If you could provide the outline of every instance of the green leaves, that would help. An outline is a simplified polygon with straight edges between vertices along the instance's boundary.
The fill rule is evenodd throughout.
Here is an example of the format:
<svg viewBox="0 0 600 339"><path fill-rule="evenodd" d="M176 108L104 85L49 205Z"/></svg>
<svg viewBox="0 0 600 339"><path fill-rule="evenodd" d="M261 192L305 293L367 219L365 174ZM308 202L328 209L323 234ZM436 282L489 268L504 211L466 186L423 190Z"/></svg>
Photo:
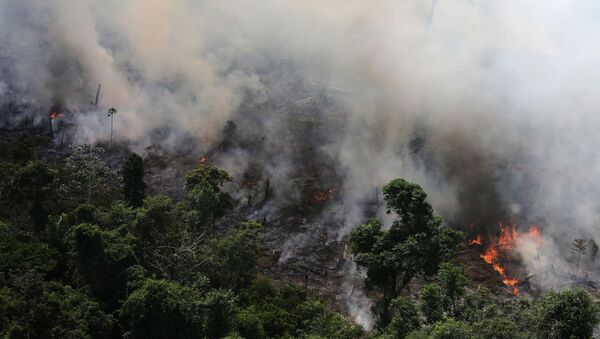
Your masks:
<svg viewBox="0 0 600 339"><path fill-rule="evenodd" d="M251 286L240 292L242 308L236 319L238 333L246 338L287 338L291 337L298 338L359 338L363 336L363 330L357 325L332 311L321 301L306 295L303 290L293 285L278 286L266 278L259 276Z"/></svg>
<svg viewBox="0 0 600 339"><path fill-rule="evenodd" d="M132 293L123 305L120 311L129 328L128 337L133 338L203 338L207 337L216 338L226 336L233 327L234 316L237 309L237 299L232 293L226 290L211 290L205 295L192 288L186 287L170 281L148 279L142 287Z"/></svg>
<svg viewBox="0 0 600 339"><path fill-rule="evenodd" d="M193 188L202 185L209 185L215 192L220 192L222 186L226 183L231 181L232 179L227 172L211 166L205 165L201 165L189 173L186 177L186 187L188 190L193 190Z"/></svg>
<svg viewBox="0 0 600 339"><path fill-rule="evenodd" d="M0 312L4 311L9 317L6 322L2 334L8 338L19 338L23 337L40 338L109 338L111 334L115 321L113 317L103 312L97 302L93 301L86 295L68 286L64 286L57 282L45 282L42 275L34 271L30 271L13 279L10 283L12 289L0 289Z"/></svg>
<svg viewBox="0 0 600 339"><path fill-rule="evenodd" d="M424 287L421 291L421 300L420 309L422 313L425 317L428 323L432 324L443 319L444 315L444 298L440 286L436 283L430 283Z"/></svg>
<svg viewBox="0 0 600 339"><path fill-rule="evenodd" d="M458 316L458 305L459 299L463 297L466 293L465 286L467 282L467 278L464 274L462 269L450 263L444 263L440 265L440 269L438 273L438 279L447 299L446 302L449 303L450 310L453 316Z"/></svg>
<svg viewBox="0 0 600 339"><path fill-rule="evenodd" d="M18 203L28 206L30 220L34 230L39 236L45 229L48 222L48 209L47 202L51 193L55 187L55 182L57 175L57 171L51 168L44 163L40 162L30 162L25 166L20 168L14 175L11 185L11 197Z"/></svg>
<svg viewBox="0 0 600 339"><path fill-rule="evenodd" d="M71 147L72 153L66 160L65 168L67 175L63 178L63 183L59 189L63 199L77 203L87 202L88 203L93 202L97 204L108 204L117 198L119 189L119 181L117 175L101 158L104 153L104 149L100 147L93 148L89 145L77 145Z"/></svg>
<svg viewBox="0 0 600 339"><path fill-rule="evenodd" d="M402 297L398 297L391 301L390 307L392 314L392 319L387 328L389 332L393 333L396 338L404 338L411 332L420 328L419 315L413 302L406 298Z"/></svg>
<svg viewBox="0 0 600 339"><path fill-rule="evenodd" d="M156 280L148 279L143 286L132 293L125 302L120 311L123 320L127 323L129 330L127 334L131 338L202 338L203 324L200 314L201 295L192 289L183 287L175 283L164 280Z"/></svg>
<svg viewBox="0 0 600 339"><path fill-rule="evenodd" d="M90 286L94 295L106 302L110 308L115 307L120 298L124 297L127 285L127 269L137 263L130 238L121 236L118 232L101 230L98 226L89 224L82 224L73 228L71 235L73 252L76 264L76 271L79 275L83 283Z"/></svg>
<svg viewBox="0 0 600 339"><path fill-rule="evenodd" d="M457 231L441 227L441 219L433 214L431 206L425 201L426 195L419 186L402 179L395 179L383 188L386 207L398 215L389 230L383 232L381 222L377 220L371 220L366 224L358 226L351 232L350 241L350 247L356 263L367 270L366 287L381 290L383 298L380 311L380 322L384 327L390 320L389 305L391 300L399 295L413 277L419 274L431 275L436 272L440 263L453 257L462 238L462 233Z"/></svg>
<svg viewBox="0 0 600 339"><path fill-rule="evenodd" d="M144 182L144 168L143 159L137 154L133 153L127 159L123 167L123 194L126 201L133 207L140 207L142 206L145 195L146 184Z"/></svg>
<svg viewBox="0 0 600 339"><path fill-rule="evenodd" d="M600 309L590 294L582 289L572 289L559 292L553 291L548 292L535 307L537 331L540 337L549 338L590 338L600 319Z"/></svg>
<svg viewBox="0 0 600 339"><path fill-rule="evenodd" d="M213 237L215 232L215 222L226 214L233 206L233 198L229 193L222 191L223 185L232 180L228 173L222 170L209 166L201 165L186 176L186 187L188 192L186 199L187 204L192 211L188 215L189 219L189 223L193 229L198 230L208 226L212 227Z"/></svg>
<svg viewBox="0 0 600 339"><path fill-rule="evenodd" d="M429 216L433 213L431 207L425 200L427 196L420 186L402 179L394 179L383 188L383 192L386 208L399 215L400 219L409 225L415 222L415 219L421 216Z"/></svg>
<svg viewBox="0 0 600 339"><path fill-rule="evenodd" d="M212 243L207 249L205 256L209 259L205 267L209 276L215 285L236 290L247 286L254 278L257 272L256 267L258 257L262 249L264 238L262 225L255 222L247 222L241 224L238 228L231 231L223 238Z"/></svg>
<svg viewBox="0 0 600 339"><path fill-rule="evenodd" d="M370 252L374 246L383 234L381 228L381 222L377 219L371 219L368 223L355 227L351 232L351 239L350 248L353 253L361 253Z"/></svg>

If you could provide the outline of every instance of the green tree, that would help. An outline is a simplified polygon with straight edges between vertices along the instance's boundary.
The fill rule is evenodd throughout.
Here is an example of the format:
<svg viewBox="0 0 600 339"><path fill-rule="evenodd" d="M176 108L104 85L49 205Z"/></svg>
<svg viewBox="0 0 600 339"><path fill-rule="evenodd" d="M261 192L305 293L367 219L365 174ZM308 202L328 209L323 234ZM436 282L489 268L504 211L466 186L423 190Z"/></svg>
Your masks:
<svg viewBox="0 0 600 339"><path fill-rule="evenodd" d="M397 338L404 338L411 332L420 328L419 315L413 302L404 297L400 296L392 300L390 307L392 314L392 319L387 328L389 332L393 334Z"/></svg>
<svg viewBox="0 0 600 339"><path fill-rule="evenodd" d="M122 320L128 325L127 337L132 338L204 338L203 318L201 314L201 297L198 292L169 281L148 279L142 287L132 292L123 305L120 312Z"/></svg>
<svg viewBox="0 0 600 339"><path fill-rule="evenodd" d="M19 240L11 237L3 237L0 241L0 272L17 274L21 275L28 271L32 270L41 273L52 275L56 275L59 270L59 263L61 260L61 253L55 249L42 242L32 241L28 242Z"/></svg>
<svg viewBox="0 0 600 339"><path fill-rule="evenodd" d="M81 277L82 282L90 286L94 295L107 303L108 308L112 309L116 307L120 299L124 298L126 293L128 280L127 269L137 263L132 244L132 239L115 231L105 231L95 225L87 224L81 224L72 229L72 240L77 272Z"/></svg>
<svg viewBox="0 0 600 339"><path fill-rule="evenodd" d="M142 208L137 209L135 219L132 226L132 231L136 238L136 252L141 260L145 261L157 247L172 244L180 241L182 231L176 221L174 206L171 199L165 196L154 196L146 199Z"/></svg>
<svg viewBox="0 0 600 339"><path fill-rule="evenodd" d="M48 222L48 217L49 213L47 205L47 201L51 195L57 175L57 171L51 168L44 163L40 162L31 162L19 169L13 179L12 186L12 196L17 202L28 204L29 215L34 231L39 234L44 231Z"/></svg>
<svg viewBox="0 0 600 339"><path fill-rule="evenodd" d="M443 319L444 315L444 298L440 286L436 283L430 283L424 287L421 291L421 295L420 299L421 301L420 308L422 313L430 324L437 322Z"/></svg>
<svg viewBox="0 0 600 339"><path fill-rule="evenodd" d="M434 324L429 334L429 338L434 339L466 339L473 338L472 328L466 323L454 320L453 318L448 318L444 321L440 322Z"/></svg>
<svg viewBox="0 0 600 339"><path fill-rule="evenodd" d="M237 298L231 291L219 289L209 291L203 298L202 303L203 312L205 316L204 325L206 336L212 338L219 338L223 337L229 333L233 327L235 314L237 310Z"/></svg>
<svg viewBox="0 0 600 339"><path fill-rule="evenodd" d="M537 335L541 338L591 338L594 330L598 324L600 310L593 298L589 293L582 289L577 288L560 291L551 291L545 294L541 300L535 306L535 311L537 323Z"/></svg>
<svg viewBox="0 0 600 339"><path fill-rule="evenodd" d="M42 274L31 271L19 277L13 282L15 290L12 303L9 324L3 333L8 338L109 338L113 329L114 319L102 311L99 304L91 300L85 295L74 289L56 282L46 283Z"/></svg>
<svg viewBox="0 0 600 339"><path fill-rule="evenodd" d="M240 291L240 301L242 308L238 317L236 328L239 334L245 337L287 338L291 337L304 338L359 338L364 337L363 329L349 320L331 311L323 302L309 296L298 286L289 284L281 286L264 277L259 275L250 286Z"/></svg>
<svg viewBox="0 0 600 339"><path fill-rule="evenodd" d="M366 268L367 274L366 286L371 289L379 290L382 294L381 308L379 312L380 323L383 327L390 321L389 306L390 302L407 286L414 276L421 273L431 275L437 271L439 264L452 258L462 238L463 233L441 226L441 219L433 214L433 209L425 200L427 195L418 185L410 183L402 179L395 179L384 187L384 197L387 208L398 216L388 231L383 231L381 222L374 219L363 225L357 226L351 233L350 243L355 262L361 267Z"/></svg>
<svg viewBox="0 0 600 339"><path fill-rule="evenodd" d="M104 149L100 147L93 148L89 145L77 145L71 147L72 153L66 160L65 167L67 174L61 187L62 198L67 201L74 201L76 204L84 202L104 203L116 200L119 184L117 174L103 161L101 157L104 153Z"/></svg>
<svg viewBox="0 0 600 339"><path fill-rule="evenodd" d="M456 317L458 314L458 303L461 298L464 297L466 292L465 287L467 279L463 272L462 268L447 262L441 264L438 274L438 278L444 294L447 300L446 301L449 306L449 309L452 315Z"/></svg>
<svg viewBox="0 0 600 339"><path fill-rule="evenodd" d="M11 289L5 286L6 282L4 281L4 277L0 277L1 281L0 282L0 335L5 335L7 330L11 325L14 321L14 316L19 301L17 297L15 292Z"/></svg>
<svg viewBox="0 0 600 339"><path fill-rule="evenodd" d="M139 213L141 211L132 208L122 201L114 201L108 209L103 211L103 213L98 216L98 222L100 226L105 229L121 229L130 230L134 228L134 224L138 221Z"/></svg>
<svg viewBox="0 0 600 339"><path fill-rule="evenodd" d="M123 194L126 201L133 207L140 207L142 206L145 195L146 184L144 182L144 165L143 160L139 155L132 153L126 161L123 167Z"/></svg>
<svg viewBox="0 0 600 339"><path fill-rule="evenodd" d="M473 329L474 337L482 339L503 339L524 338L525 336L519 329L516 323L515 323L504 316L498 316L493 318L485 319L474 324Z"/></svg>
<svg viewBox="0 0 600 339"><path fill-rule="evenodd" d="M216 283L217 285L235 290L248 286L252 281L256 274L257 260L262 248L264 239L262 225L255 222L246 222L241 224L238 228L231 231L224 237L215 242L209 249L209 253L206 256L208 260L205 266L212 281Z"/></svg>
<svg viewBox="0 0 600 339"><path fill-rule="evenodd" d="M47 302L48 296L43 284L44 280L43 275L33 270L31 270L20 276L15 278L15 282L18 298L16 301L13 316L15 321L11 323L9 327L6 331L6 336L9 338L50 337L52 320L52 312Z"/></svg>
<svg viewBox="0 0 600 339"><path fill-rule="evenodd" d="M234 323L237 331L243 338L250 339L256 339L265 338L266 336L261 320L256 313L258 312L253 306L246 308L242 309L236 314Z"/></svg>
<svg viewBox="0 0 600 339"><path fill-rule="evenodd" d="M215 226L216 221L225 215L233 206L233 197L228 193L223 191L223 185L232 180L228 173L222 170L209 166L202 165L189 173L186 177L186 185L188 192L186 198L188 205L193 211L188 215L190 224L193 229L201 228L207 226L211 228L213 237L215 236Z"/></svg>

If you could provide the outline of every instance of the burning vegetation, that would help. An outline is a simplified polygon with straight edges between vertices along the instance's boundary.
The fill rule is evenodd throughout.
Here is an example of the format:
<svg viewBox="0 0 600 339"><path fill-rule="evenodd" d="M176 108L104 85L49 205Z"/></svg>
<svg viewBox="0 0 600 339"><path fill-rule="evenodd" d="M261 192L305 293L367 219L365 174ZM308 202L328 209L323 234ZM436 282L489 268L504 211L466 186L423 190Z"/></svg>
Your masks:
<svg viewBox="0 0 600 339"><path fill-rule="evenodd" d="M451 332L463 337L588 338L598 324L600 276L597 266L600 181L593 180L600 168L597 154L599 119L588 119L598 100L588 86L576 86L582 78L600 78L595 62L598 38L581 33L598 31L587 4L576 21L553 20L558 12L575 16L577 5L555 4L539 8L530 24L530 5L467 2L385 1L370 6L342 1L327 2L266 0L259 5L236 0L217 4L155 0L112 1L96 7L91 0L0 1L0 337L245 337L252 338L309 337L344 338L387 337L440 338ZM542 215L544 236L537 225L495 224L500 220L537 220ZM514 30L533 32L514 39ZM477 219L477 225L454 227Z"/></svg>
<svg viewBox="0 0 600 339"><path fill-rule="evenodd" d="M538 251L541 246L542 242L540 229L535 225L531 225L527 232L521 233L518 231L516 225L504 225L500 222L499 227L499 235L485 240L485 247L482 254L480 254L480 258L489 265L501 276L503 283L512 290L513 295L518 296L520 292L518 286L520 282L518 279L509 276L505 267L502 262L511 259L516 256L515 249L521 241L532 241ZM467 243L472 246L475 245L479 246L483 245L482 235L478 235Z"/></svg>

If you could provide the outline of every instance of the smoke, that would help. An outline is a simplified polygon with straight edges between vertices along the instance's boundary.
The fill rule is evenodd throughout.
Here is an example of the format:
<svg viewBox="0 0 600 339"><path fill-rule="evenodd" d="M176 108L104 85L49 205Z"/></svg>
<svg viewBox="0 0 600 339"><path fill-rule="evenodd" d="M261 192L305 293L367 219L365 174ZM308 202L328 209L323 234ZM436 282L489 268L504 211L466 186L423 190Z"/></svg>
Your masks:
<svg viewBox="0 0 600 339"><path fill-rule="evenodd" d="M26 115L46 114L54 106L71 111L76 123L75 142L106 140L107 134L106 108L117 107L116 137L137 142L141 147L151 142L156 129L168 131L159 141L172 149L191 137L202 152L218 146L227 120L237 122L236 142L221 154L222 165L241 176L245 169L260 166L260 183L270 177L275 196L287 203L300 202L313 181L338 188L341 226L332 232L341 240L354 224L364 221L363 205L373 200L375 188L398 176L422 184L435 210L453 226L495 232L498 221L511 219L523 224L538 223L547 239L542 262L567 262L565 239L584 238L600 240L600 182L599 133L597 84L600 79L599 4L593 0L508 1L370 1L348 0L263 1L87 0L56 0L44 1L0 0L0 113L4 121L18 121L14 106L24 107ZM103 84L99 106L91 106L98 84ZM532 271L541 269L528 259Z"/></svg>

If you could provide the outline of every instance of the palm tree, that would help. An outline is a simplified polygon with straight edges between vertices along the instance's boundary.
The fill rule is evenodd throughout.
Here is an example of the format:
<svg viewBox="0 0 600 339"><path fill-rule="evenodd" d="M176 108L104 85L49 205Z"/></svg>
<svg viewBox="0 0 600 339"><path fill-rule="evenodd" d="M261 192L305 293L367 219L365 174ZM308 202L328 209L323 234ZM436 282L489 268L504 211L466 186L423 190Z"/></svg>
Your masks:
<svg viewBox="0 0 600 339"><path fill-rule="evenodd" d="M576 239L571 243L569 247L573 252L578 254L578 257L576 269L576 276L578 273L580 263L580 259L582 254L586 254L587 250L587 239L583 239L579 238L581 239Z"/></svg>
<svg viewBox="0 0 600 339"><path fill-rule="evenodd" d="M117 111L115 108L110 108L108 111L108 118L109 116L111 120L110 139L110 148L112 148L113 136L113 118Z"/></svg>

